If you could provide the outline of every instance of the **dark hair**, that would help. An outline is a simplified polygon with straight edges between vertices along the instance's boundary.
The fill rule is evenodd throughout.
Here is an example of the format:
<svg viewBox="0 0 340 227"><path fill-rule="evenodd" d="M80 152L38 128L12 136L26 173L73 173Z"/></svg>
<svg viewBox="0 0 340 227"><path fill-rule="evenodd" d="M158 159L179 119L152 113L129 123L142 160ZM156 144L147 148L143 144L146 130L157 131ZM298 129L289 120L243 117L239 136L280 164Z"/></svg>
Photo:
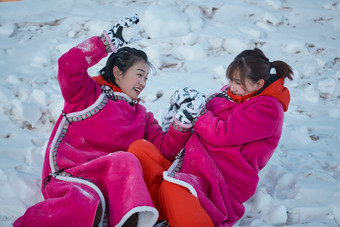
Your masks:
<svg viewBox="0 0 340 227"><path fill-rule="evenodd" d="M260 80L260 79L264 79L264 81L268 81L270 78L270 72L271 68L275 68L277 74L283 78L287 78L293 81L293 72L291 67L286 63L282 61L276 61L270 62L269 60L260 49L256 48L253 50L245 50L236 56L232 63L228 67L226 73L227 78L233 81L233 77L236 72L239 73L240 78L243 85L245 84L245 80L246 78L250 79L254 83Z"/></svg>
<svg viewBox="0 0 340 227"><path fill-rule="evenodd" d="M109 57L106 63L105 67L102 68L99 72L103 77L104 81L110 82L116 86L118 86L116 82L115 81L113 74L113 69L116 65L118 67L120 71L124 74L128 69L136 63L142 61L143 61L150 66L151 66L151 64L148 60L148 58L145 52L141 50L129 47L123 47L119 49L118 49L117 53L112 53Z"/></svg>

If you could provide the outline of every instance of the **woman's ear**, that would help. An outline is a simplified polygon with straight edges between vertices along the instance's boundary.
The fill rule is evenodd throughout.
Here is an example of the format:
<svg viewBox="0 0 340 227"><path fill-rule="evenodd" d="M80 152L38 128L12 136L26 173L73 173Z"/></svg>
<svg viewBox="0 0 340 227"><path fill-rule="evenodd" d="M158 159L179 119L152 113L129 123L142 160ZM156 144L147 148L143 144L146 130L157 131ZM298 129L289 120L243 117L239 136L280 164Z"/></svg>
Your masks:
<svg viewBox="0 0 340 227"><path fill-rule="evenodd" d="M113 69L113 75L115 79L119 79L120 78L122 74L120 69L116 66L114 66Z"/></svg>
<svg viewBox="0 0 340 227"><path fill-rule="evenodd" d="M256 82L256 83L258 87L258 89L260 89L264 86L265 82L264 79L260 79L260 80Z"/></svg>

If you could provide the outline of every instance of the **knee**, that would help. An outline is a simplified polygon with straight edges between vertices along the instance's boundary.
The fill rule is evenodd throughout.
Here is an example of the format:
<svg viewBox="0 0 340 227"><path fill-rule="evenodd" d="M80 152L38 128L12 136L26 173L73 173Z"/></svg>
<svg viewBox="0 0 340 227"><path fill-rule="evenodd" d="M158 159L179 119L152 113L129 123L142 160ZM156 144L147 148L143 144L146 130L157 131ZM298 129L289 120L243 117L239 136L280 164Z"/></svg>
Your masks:
<svg viewBox="0 0 340 227"><path fill-rule="evenodd" d="M150 142L146 140L142 139L134 141L130 146L129 145L128 152L133 154L138 158L142 157L148 154L158 154L160 153L156 147Z"/></svg>

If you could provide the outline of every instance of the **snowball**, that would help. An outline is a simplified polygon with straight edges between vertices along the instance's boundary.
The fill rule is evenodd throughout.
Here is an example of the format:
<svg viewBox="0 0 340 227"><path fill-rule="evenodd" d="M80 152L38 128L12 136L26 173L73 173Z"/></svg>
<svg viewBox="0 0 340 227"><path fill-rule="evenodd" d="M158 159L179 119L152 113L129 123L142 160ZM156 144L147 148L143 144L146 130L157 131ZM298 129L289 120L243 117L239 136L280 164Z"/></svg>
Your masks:
<svg viewBox="0 0 340 227"><path fill-rule="evenodd" d="M0 36L4 36L8 37L14 32L15 28L15 26L13 22L4 22L6 23L1 23L0 26Z"/></svg>
<svg viewBox="0 0 340 227"><path fill-rule="evenodd" d="M318 103L319 101L319 92L317 92L314 85L311 85L303 89L303 91L302 95L307 102L314 103Z"/></svg>
<svg viewBox="0 0 340 227"><path fill-rule="evenodd" d="M252 211L254 212L263 213L267 212L270 206L271 200L272 200L271 196L267 193L266 189L262 187L258 188L252 200Z"/></svg>
<svg viewBox="0 0 340 227"><path fill-rule="evenodd" d="M150 5L146 10L141 20L141 25L149 36L152 38L160 38L182 36L188 34L190 31L190 29L187 16L172 6L164 7L160 6Z"/></svg>
<svg viewBox="0 0 340 227"><path fill-rule="evenodd" d="M40 105L41 106L45 106L47 105L45 92L41 90L37 89L34 89L32 92L30 98L31 96L32 101Z"/></svg>
<svg viewBox="0 0 340 227"><path fill-rule="evenodd" d="M206 55L203 49L198 45L193 45L195 46L184 46L178 49L178 53L183 59L190 60L198 60L202 59L207 56Z"/></svg>
<svg viewBox="0 0 340 227"><path fill-rule="evenodd" d="M223 42L223 46L228 53L231 54L237 54L241 52L246 49L248 49L248 45L246 44L242 41L238 39L234 38L229 38L231 39L227 39Z"/></svg>
<svg viewBox="0 0 340 227"><path fill-rule="evenodd" d="M265 216L264 219L266 222L267 223L274 225L283 225L286 223L287 219L287 210L285 206L281 205L280 205L276 207L272 207L269 211Z"/></svg>
<svg viewBox="0 0 340 227"><path fill-rule="evenodd" d="M39 106L37 104L29 102L23 102L17 99L16 99L12 102L14 109L13 107L14 116L13 116L16 120L21 121L26 121L30 123L32 127L35 127L39 120L42 114L42 113Z"/></svg>
<svg viewBox="0 0 340 227"><path fill-rule="evenodd" d="M42 113L39 106L37 104L24 102L22 104L23 109L22 116L23 114L23 119L29 122L34 128L36 124L37 124L42 114Z"/></svg>

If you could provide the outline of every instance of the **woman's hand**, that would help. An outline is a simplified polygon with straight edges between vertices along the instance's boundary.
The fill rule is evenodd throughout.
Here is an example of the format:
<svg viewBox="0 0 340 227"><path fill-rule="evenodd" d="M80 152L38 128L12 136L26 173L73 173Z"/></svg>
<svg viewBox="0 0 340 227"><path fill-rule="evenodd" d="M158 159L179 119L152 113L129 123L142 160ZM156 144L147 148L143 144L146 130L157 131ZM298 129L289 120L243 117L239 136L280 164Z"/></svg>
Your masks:
<svg viewBox="0 0 340 227"><path fill-rule="evenodd" d="M192 126L194 122L193 122L200 114L204 109L206 103L206 99L205 95L192 88L188 87L186 87L181 90L178 90L171 96L170 101L171 104L179 107L177 113L175 114L175 118L184 125L192 127Z"/></svg>
<svg viewBox="0 0 340 227"><path fill-rule="evenodd" d="M126 32L132 30L131 26L137 24L139 21L138 15L136 13L134 16L122 18L119 22L114 25L113 26L107 33L105 30L101 36L101 38L103 42L106 47L107 52L117 52L118 49L124 45L126 45L140 39L137 35L132 32ZM131 34L135 37L129 37L127 36L131 36Z"/></svg>

